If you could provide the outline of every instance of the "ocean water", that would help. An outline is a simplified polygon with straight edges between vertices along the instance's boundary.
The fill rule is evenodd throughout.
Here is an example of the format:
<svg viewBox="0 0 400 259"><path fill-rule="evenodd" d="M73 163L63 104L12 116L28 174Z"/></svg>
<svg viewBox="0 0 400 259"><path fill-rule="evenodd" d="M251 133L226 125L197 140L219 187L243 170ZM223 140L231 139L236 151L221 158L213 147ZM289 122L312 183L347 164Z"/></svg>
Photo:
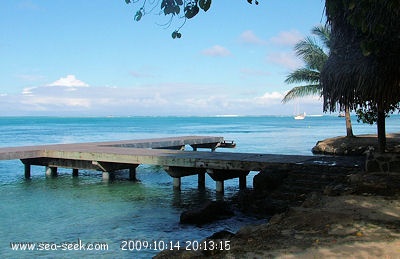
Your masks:
<svg viewBox="0 0 400 259"><path fill-rule="evenodd" d="M118 176L115 181L103 183L100 172L90 171L81 171L79 177L73 178L69 169L59 169L59 177L46 179L43 167L32 167L32 177L28 181L23 177L23 164L18 160L0 161L0 258L74 258L81 256L88 258L150 258L159 252L162 247L179 244L183 247L193 241L198 241L220 230L237 231L242 225L261 221L238 213L231 219L208 224L201 227L179 224L179 217L182 211L199 206L206 200L214 200L220 197L215 192L215 182L206 176L206 190L197 190L197 176L185 177L182 181L182 190L178 192L172 190L172 179L158 166L140 165L137 170L137 177L141 182L129 182L124 175ZM239 152L311 155L311 149L318 140L345 134L345 120L334 116L310 117L300 121L288 117L259 116L255 117L99 117L77 118L45 117L0 117L0 147L46 144L152 138L191 135L203 135L222 136L237 143L237 149L221 149L216 152ZM238 192L238 181L234 179L225 181L225 192L224 199L228 199ZM376 127L357 123L353 117L353 129L355 134L376 133ZM387 120L387 132L400 132L400 116L393 116ZM247 178L247 186L252 188L252 178L256 172L251 172ZM25 251L18 247L18 242L32 244L36 247L24 247ZM107 244L107 251L102 244Z"/></svg>

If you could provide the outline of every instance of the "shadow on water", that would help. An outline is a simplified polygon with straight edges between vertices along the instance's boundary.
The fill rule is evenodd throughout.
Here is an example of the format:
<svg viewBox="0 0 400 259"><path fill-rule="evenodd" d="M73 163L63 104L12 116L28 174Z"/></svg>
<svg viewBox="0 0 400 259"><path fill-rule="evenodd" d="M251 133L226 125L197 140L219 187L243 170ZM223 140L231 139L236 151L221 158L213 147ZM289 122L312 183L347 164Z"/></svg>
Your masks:
<svg viewBox="0 0 400 259"><path fill-rule="evenodd" d="M73 177L70 169L59 169L58 177L46 177L42 166L33 168L32 178L27 180L23 176L23 171L19 172L11 183L2 183L2 199L16 201L12 204L1 206L3 220L2 225L13 226L13 232L4 233L2 240L21 241L45 241L54 242L83 240L89 242L102 241L110 244L111 250L100 255L104 256L111 255L121 257L144 256L141 258L148 258L155 255L158 251L148 251L144 253L125 253L119 250L121 240L128 239L200 240L220 230L237 231L240 226L252 220L237 213L235 217L200 226L183 225L179 223L179 218L182 211L200 207L208 200L215 200L219 197L215 191L215 182L207 176L206 181L206 187L202 189L197 189L197 176L183 177L181 191L174 191L172 185L172 179L161 167L149 166L139 166L136 171L139 182L128 181L126 172L117 175L113 181L107 182L102 181L102 172L80 170L78 177ZM236 180L228 180L225 189L225 198L237 192L238 186ZM29 256L51 256L55 253L37 251ZM59 255L71 257L78 256L77 253L70 252ZM99 252L87 253L88 256L97 256Z"/></svg>

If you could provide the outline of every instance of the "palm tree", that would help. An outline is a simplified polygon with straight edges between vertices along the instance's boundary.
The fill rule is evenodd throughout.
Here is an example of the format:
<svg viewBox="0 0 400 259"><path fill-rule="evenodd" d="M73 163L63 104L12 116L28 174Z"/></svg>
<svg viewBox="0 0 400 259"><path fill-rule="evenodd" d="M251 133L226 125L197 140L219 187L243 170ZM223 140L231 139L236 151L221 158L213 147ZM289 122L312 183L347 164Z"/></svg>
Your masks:
<svg viewBox="0 0 400 259"><path fill-rule="evenodd" d="M321 72L325 64L328 59L331 41L331 29L329 25L321 26L315 26L311 31L313 35L317 36L320 42L314 37L309 36L295 45L296 55L302 58L305 63L305 67L297 69L288 75L285 82L289 84L296 83L307 83L304 85L294 87L286 94L282 101L284 103L296 98L303 97L309 95L315 95L317 94L322 95L322 86L320 83L320 78ZM346 137L354 137L352 128L349 109L345 106L346 128ZM320 41L323 45L321 47Z"/></svg>
<svg viewBox="0 0 400 259"><path fill-rule="evenodd" d="M400 38L399 34L400 22L400 0L368 0L348 1L326 0L325 3L327 19L332 29L331 54L321 73L321 84L323 88L324 103L323 107L324 111L334 111L338 107L347 106L353 108L369 106L371 111L377 110L377 131L379 152L385 152L386 144L385 115L400 103Z"/></svg>

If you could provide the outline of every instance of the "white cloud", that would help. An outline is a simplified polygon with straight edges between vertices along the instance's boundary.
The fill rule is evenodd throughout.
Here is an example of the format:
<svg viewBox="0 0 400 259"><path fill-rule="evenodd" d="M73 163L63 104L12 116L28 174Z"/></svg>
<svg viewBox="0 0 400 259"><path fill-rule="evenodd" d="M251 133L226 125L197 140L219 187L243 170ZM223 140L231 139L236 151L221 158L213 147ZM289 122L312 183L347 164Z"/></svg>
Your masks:
<svg viewBox="0 0 400 259"><path fill-rule="evenodd" d="M229 50L222 46L218 45L214 45L214 46L209 48L202 51L203 54L207 56L221 57L230 56L231 54L231 52Z"/></svg>
<svg viewBox="0 0 400 259"><path fill-rule="evenodd" d="M0 113L15 115L54 115L77 116L94 115L98 116L111 115L156 115L160 116L167 115L215 115L228 114L249 115L292 114L294 106L280 103L285 93L278 90L269 91L261 95L256 91L250 92L243 92L243 88L237 89L229 85L216 85L181 83L166 83L160 84L125 87L77 87L75 91L68 91L69 87L62 87L42 86L27 88L20 94L10 94L6 96L0 96ZM321 110L320 100L302 98L300 102L317 106L317 112ZM309 114L313 114L308 109L304 109ZM14 107L11 112L9 107Z"/></svg>
<svg viewBox="0 0 400 259"><path fill-rule="evenodd" d="M249 30L247 30L242 33L239 38L240 40L240 42L250 44L263 45L267 43L266 41L262 39L255 35L253 31Z"/></svg>
<svg viewBox="0 0 400 259"><path fill-rule="evenodd" d="M65 77L63 77L59 79L54 82L47 85L48 86L56 86L73 87L88 87L89 85L80 80L79 80L74 76L76 75L68 75Z"/></svg>
<svg viewBox="0 0 400 259"><path fill-rule="evenodd" d="M272 53L267 56L267 61L281 65L289 69L293 70L298 68L303 64L301 60L297 57L295 55L293 52L274 52L276 53Z"/></svg>
<svg viewBox="0 0 400 259"><path fill-rule="evenodd" d="M276 91L272 92L267 92L263 95L259 97L256 97L255 100L258 104L268 105L280 103L284 96L284 94Z"/></svg>
<svg viewBox="0 0 400 259"><path fill-rule="evenodd" d="M270 41L275 44L282 45L294 45L302 39L304 38L299 31L293 30L289 31L284 31L280 32L277 36L271 38Z"/></svg>
<svg viewBox="0 0 400 259"><path fill-rule="evenodd" d="M35 88L36 87L32 87L28 88L24 88L22 92L23 95L32 96L33 94L33 92L32 92Z"/></svg>

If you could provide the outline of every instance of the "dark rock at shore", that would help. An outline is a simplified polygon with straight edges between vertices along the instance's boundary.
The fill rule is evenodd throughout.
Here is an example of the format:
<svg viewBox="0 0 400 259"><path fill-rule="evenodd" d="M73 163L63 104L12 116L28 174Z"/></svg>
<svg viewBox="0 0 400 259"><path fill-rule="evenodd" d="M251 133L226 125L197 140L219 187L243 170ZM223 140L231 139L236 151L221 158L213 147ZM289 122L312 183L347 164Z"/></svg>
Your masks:
<svg viewBox="0 0 400 259"><path fill-rule="evenodd" d="M180 223L185 224L191 224L200 225L212 222L217 220L229 218L235 214L228 203L221 201L208 201L200 208L182 212L180 218Z"/></svg>
<svg viewBox="0 0 400 259"><path fill-rule="evenodd" d="M284 200L274 199L264 193L257 192L253 190L246 190L241 192L237 195L236 200L238 206L241 211L250 214L262 216L271 215L277 213L285 212L289 205L288 201Z"/></svg>
<svg viewBox="0 0 400 259"><path fill-rule="evenodd" d="M377 136L373 134L366 134L364 135L358 135L353 137L349 137L343 136L330 138L317 142L315 146L312 149L313 154L343 155L362 155L366 152L372 150L378 150L378 143ZM387 145L387 150L391 152L400 152L400 133L392 133L386 135Z"/></svg>
<svg viewBox="0 0 400 259"><path fill-rule="evenodd" d="M212 235L206 238L209 239L213 239L211 240L220 239L229 239L236 235L235 234L231 232L226 230L222 230L222 231L217 232Z"/></svg>
<svg viewBox="0 0 400 259"><path fill-rule="evenodd" d="M286 178L288 174L288 170L284 169L276 168L274 169L266 169L254 176L253 181L253 187L256 192L266 193L270 193L277 189L283 182L285 178Z"/></svg>
<svg viewBox="0 0 400 259"><path fill-rule="evenodd" d="M364 172L360 174L353 174L348 177L348 184L351 189L353 194L370 194L386 196L400 195L400 172Z"/></svg>

